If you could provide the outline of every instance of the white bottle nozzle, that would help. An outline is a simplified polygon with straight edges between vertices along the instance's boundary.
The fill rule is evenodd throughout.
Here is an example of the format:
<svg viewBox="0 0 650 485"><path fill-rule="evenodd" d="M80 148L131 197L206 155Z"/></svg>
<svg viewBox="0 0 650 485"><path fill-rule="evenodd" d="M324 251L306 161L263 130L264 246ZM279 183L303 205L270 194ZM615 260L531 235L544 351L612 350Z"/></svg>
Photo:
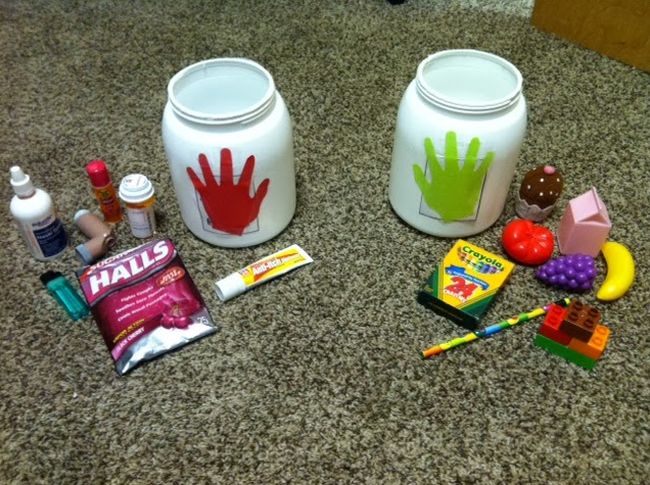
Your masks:
<svg viewBox="0 0 650 485"><path fill-rule="evenodd" d="M19 166L15 166L11 167L10 171L12 182L21 183L25 178L29 178L27 177Z"/></svg>
<svg viewBox="0 0 650 485"><path fill-rule="evenodd" d="M10 170L11 180L11 184L13 188L15 193L19 196L29 196L34 193L34 188L32 184L29 176L25 174L21 168L17 166L13 166Z"/></svg>

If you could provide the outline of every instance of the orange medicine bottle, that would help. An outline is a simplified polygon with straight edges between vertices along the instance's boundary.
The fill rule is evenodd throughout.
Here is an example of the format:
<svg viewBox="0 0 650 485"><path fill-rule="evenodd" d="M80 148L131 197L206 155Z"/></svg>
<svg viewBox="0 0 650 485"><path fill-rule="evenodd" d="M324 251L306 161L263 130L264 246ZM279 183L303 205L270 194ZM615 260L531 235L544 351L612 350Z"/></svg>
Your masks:
<svg viewBox="0 0 650 485"><path fill-rule="evenodd" d="M107 168L104 160L93 160L87 164L86 171L88 174L96 197L100 205L101 210L104 216L105 221L111 223L116 223L122 221L122 210Z"/></svg>

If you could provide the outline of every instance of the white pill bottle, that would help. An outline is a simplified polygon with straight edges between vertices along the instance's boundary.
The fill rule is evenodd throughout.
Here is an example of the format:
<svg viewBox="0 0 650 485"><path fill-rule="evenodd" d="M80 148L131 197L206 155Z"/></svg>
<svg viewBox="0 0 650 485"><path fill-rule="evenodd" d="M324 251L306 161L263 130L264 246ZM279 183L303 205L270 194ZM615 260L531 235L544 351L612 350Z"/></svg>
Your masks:
<svg viewBox="0 0 650 485"><path fill-rule="evenodd" d="M296 197L291 116L269 72L256 62L241 58L217 58L190 65L173 76L168 85L168 99L162 119L162 138L183 220L192 233L204 241L223 247L243 247L259 244L276 236L289 224L295 211Z"/></svg>
<svg viewBox="0 0 650 485"><path fill-rule="evenodd" d="M514 173L526 127L526 104L522 91L522 77L517 68L505 59L489 53L473 50L448 50L433 54L420 63L415 79L409 85L402 99L398 112L390 176L389 199L394 211L407 223L423 232L442 237L462 237L476 234L490 227L502 213Z"/></svg>

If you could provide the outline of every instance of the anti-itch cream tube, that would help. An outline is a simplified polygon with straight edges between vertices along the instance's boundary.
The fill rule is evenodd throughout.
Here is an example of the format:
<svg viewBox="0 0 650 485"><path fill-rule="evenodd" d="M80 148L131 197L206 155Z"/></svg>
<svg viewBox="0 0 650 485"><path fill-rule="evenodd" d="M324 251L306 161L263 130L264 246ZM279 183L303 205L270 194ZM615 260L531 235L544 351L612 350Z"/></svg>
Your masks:
<svg viewBox="0 0 650 485"><path fill-rule="evenodd" d="M222 279L216 282L216 291L217 295L222 301L226 301L245 292L252 288L314 261L299 245L295 244L261 259Z"/></svg>

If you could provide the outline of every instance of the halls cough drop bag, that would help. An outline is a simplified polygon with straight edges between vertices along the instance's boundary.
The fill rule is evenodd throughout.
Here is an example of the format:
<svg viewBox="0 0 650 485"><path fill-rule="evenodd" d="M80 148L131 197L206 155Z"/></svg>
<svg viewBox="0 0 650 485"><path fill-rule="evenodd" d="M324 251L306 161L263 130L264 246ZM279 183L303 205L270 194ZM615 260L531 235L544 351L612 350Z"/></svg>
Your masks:
<svg viewBox="0 0 650 485"><path fill-rule="evenodd" d="M217 330L201 297L171 239L152 241L102 261L85 269L79 276L80 285L107 346L115 362L117 372L122 375L144 362L210 334Z"/></svg>

